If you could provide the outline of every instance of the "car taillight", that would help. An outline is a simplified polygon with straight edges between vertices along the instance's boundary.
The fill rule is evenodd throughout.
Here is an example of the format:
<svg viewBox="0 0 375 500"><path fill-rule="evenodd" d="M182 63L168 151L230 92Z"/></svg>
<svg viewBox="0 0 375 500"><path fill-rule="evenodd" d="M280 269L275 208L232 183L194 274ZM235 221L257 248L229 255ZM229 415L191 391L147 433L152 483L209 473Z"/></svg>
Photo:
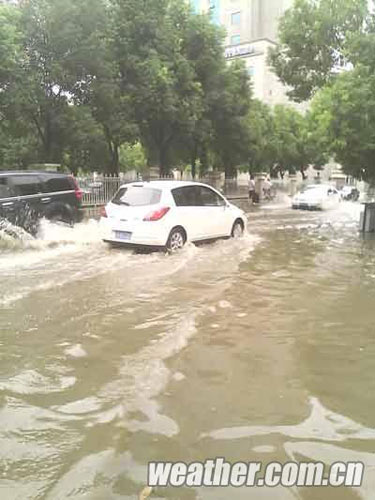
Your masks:
<svg viewBox="0 0 375 500"><path fill-rule="evenodd" d="M104 206L100 208L100 217L105 218L109 217L108 216L106 210L106 209Z"/></svg>
<svg viewBox="0 0 375 500"><path fill-rule="evenodd" d="M74 186L75 195L78 201L82 201L83 196L83 192L80 188L76 179L72 176L71 176Z"/></svg>
<svg viewBox="0 0 375 500"><path fill-rule="evenodd" d="M151 212L142 220L146 221L158 221L161 219L169 212L170 208L171 207L163 207L159 209Z"/></svg>

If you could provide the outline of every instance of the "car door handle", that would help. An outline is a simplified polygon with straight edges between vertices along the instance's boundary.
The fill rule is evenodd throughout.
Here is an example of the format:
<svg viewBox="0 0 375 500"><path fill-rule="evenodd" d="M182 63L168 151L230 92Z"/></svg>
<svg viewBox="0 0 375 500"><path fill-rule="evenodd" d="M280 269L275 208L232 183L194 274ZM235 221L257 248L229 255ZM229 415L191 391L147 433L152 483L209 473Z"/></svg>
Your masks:
<svg viewBox="0 0 375 500"><path fill-rule="evenodd" d="M15 203L11 202L5 202L7 203L3 203L2 206L5 207L11 206Z"/></svg>
<svg viewBox="0 0 375 500"><path fill-rule="evenodd" d="M51 201L51 198L49 197L45 198L43 198L41 199L42 203L47 203Z"/></svg>

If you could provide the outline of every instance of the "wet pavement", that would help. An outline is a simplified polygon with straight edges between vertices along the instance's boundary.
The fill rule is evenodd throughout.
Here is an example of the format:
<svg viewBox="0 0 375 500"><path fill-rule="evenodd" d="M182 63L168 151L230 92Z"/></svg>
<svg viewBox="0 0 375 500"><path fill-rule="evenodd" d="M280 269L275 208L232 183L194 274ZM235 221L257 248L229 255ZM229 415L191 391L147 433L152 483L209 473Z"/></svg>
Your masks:
<svg viewBox="0 0 375 500"><path fill-rule="evenodd" d="M3 241L0 245L0 499L135 499L146 483L149 460L198 461L221 456L230 461L322 461L328 465L339 460L361 460L367 465L362 488L272 488L237 488L157 489L150 498L222 500L261 499L345 500L375 498L375 240L358 234L359 206L343 202L337 210L326 212L296 212L281 204L252 209L249 214L249 234L241 240L222 241L200 247L188 246L178 255L138 255L125 250L110 250L100 241L96 222L92 221L71 228L43 223L43 239L16 244Z"/></svg>

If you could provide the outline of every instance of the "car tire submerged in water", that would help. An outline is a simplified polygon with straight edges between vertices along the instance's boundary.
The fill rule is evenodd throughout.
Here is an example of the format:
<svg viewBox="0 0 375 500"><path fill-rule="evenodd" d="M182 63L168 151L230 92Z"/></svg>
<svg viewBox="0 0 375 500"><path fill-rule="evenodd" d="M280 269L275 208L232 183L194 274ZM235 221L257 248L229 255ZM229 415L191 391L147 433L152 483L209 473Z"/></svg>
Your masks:
<svg viewBox="0 0 375 500"><path fill-rule="evenodd" d="M242 237L244 233L244 226L242 221L238 220L236 220L233 225L231 233L231 237L236 239Z"/></svg>
<svg viewBox="0 0 375 500"><path fill-rule="evenodd" d="M166 247L168 251L173 253L178 251L178 250L182 249L186 242L186 235L183 229L181 228L174 228L171 232L168 239Z"/></svg>
<svg viewBox="0 0 375 500"><path fill-rule="evenodd" d="M72 211L69 207L63 204L58 203L50 207L46 212L46 218L52 222L62 222L72 226L74 223L74 219Z"/></svg>

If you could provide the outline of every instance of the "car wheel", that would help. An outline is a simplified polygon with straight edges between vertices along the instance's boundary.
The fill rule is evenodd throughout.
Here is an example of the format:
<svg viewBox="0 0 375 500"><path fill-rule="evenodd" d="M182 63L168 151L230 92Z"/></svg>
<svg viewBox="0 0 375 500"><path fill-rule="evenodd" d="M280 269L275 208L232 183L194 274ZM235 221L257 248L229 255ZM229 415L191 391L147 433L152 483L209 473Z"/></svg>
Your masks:
<svg viewBox="0 0 375 500"><path fill-rule="evenodd" d="M184 231L180 228L176 228L171 231L167 243L167 250L173 253L178 251L178 250L182 249L185 244L186 240L186 236Z"/></svg>
<svg viewBox="0 0 375 500"><path fill-rule="evenodd" d="M231 237L236 239L242 237L244 233L244 226L242 221L238 220L236 220L233 226L231 234Z"/></svg>
<svg viewBox="0 0 375 500"><path fill-rule="evenodd" d="M74 220L72 215L68 209L62 208L60 209L55 211L50 214L47 218L52 222L62 222L66 224L68 224L72 226L74 224Z"/></svg>

